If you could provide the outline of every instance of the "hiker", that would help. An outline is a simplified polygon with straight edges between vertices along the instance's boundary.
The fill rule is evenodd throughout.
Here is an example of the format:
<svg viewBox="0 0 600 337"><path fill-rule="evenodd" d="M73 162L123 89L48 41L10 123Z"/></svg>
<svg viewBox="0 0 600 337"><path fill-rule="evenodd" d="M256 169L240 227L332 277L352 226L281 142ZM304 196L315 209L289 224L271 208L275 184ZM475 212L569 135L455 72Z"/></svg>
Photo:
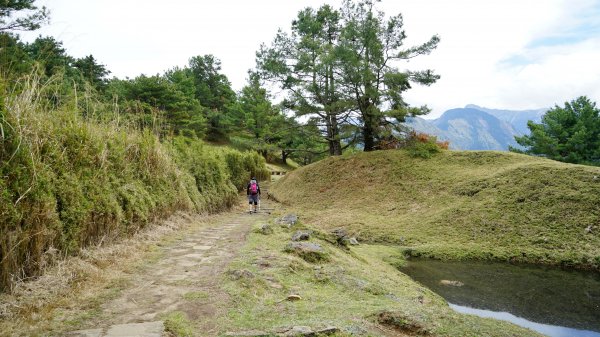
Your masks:
<svg viewBox="0 0 600 337"><path fill-rule="evenodd" d="M257 205L258 205L261 192L260 189L258 182L255 177L252 177L252 178L248 185L247 186L247 194L249 201L250 206L250 210L248 211L256 213L257 211Z"/></svg>

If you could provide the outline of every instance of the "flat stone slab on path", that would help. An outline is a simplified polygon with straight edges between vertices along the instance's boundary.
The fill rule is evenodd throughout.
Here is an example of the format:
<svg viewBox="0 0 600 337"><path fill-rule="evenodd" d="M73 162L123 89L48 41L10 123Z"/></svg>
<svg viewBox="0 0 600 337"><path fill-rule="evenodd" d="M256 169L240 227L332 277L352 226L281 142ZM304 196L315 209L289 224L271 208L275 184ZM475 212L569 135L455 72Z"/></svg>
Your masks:
<svg viewBox="0 0 600 337"><path fill-rule="evenodd" d="M155 322L139 323L121 324L112 326L104 333L102 329L79 330L69 334L70 337L129 337L133 336L140 337L161 337L164 331L164 325L162 321L157 321Z"/></svg>
<svg viewBox="0 0 600 337"><path fill-rule="evenodd" d="M193 246L193 249L196 250L208 250L212 248L212 246L204 245L196 245L198 246Z"/></svg>
<svg viewBox="0 0 600 337"><path fill-rule="evenodd" d="M102 315L88 324L95 329L76 331L66 335L72 337L119 337L128 336L151 337L162 337L165 329L163 322L152 322L162 315L176 311L183 311L197 323L197 333L202 332L202 336L213 337L219 336L218 318L226 314L225 308L214 304L228 301L227 295L220 287L220 275L224 275L230 262L237 256L255 219L232 212L212 219L209 223L203 221L183 232L184 236L177 241L160 246L160 257L156 260L150 260L128 277L136 281L121 289L117 298L108 299L100 308ZM190 302L185 294L208 294L207 299L200 302ZM151 323L122 324L126 322L147 322ZM267 220L259 218L260 222Z"/></svg>

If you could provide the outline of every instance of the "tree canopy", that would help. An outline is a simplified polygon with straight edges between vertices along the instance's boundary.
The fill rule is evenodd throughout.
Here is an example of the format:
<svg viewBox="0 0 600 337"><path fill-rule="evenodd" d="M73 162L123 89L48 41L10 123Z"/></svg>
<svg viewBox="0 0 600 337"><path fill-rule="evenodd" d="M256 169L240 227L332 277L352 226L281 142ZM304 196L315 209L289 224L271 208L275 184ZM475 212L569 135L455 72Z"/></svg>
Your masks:
<svg viewBox="0 0 600 337"><path fill-rule="evenodd" d="M286 107L294 111L297 116L316 116L323 130L323 136L328 145L330 155L340 155L342 151L340 129L340 124L346 123L349 113L340 100L339 93L336 89L337 80L334 73L337 60L335 54L341 28L339 12L328 5L323 5L318 10L307 8L301 11L291 25L291 33L279 32L270 46L262 45L257 54L257 67L262 78L277 84L287 92Z"/></svg>
<svg viewBox="0 0 600 337"><path fill-rule="evenodd" d="M49 13L45 6L40 8L34 5L35 0L2 0L0 3L0 32L19 31L29 31L38 29L43 24L49 22Z"/></svg>
<svg viewBox="0 0 600 337"><path fill-rule="evenodd" d="M393 135L393 127L404 121L405 117L429 113L428 107L411 108L402 98L402 93L411 88L411 83L430 85L440 78L432 70L412 71L398 69L398 62L430 53L439 44L439 36L434 36L428 41L420 45L409 47L404 46L405 35L401 14L386 19L384 12L375 9L376 0L344 0L341 10L336 10L326 4L317 9L307 8L301 11L292 23L290 33L279 31L270 46L263 45L257 53L257 66L263 78L279 85L287 94L287 106L299 116L307 115L316 118L332 156L341 154L342 142L351 143L356 139L361 139L365 152L376 149L379 142ZM359 137L351 137L352 132L358 133Z"/></svg>
<svg viewBox="0 0 600 337"><path fill-rule="evenodd" d="M247 85L238 92L234 91L227 77L222 73L220 60L211 54L192 56L186 66L173 68L161 74L138 76L134 78L108 78L110 71L92 55L76 58L68 54L61 41L49 36L40 36L31 43L22 43L14 30L36 28L48 18L46 9L35 6L33 0L8 0L0 3L0 70L8 83L19 83L31 73L43 81L53 82L53 88L45 93L56 108L66 104L80 110L83 116L150 129L164 139L174 135L200 138L210 141L233 144L239 148L256 150L266 157L280 156L284 162L288 157L305 164L328 155L341 155L346 148L363 148L367 151L375 149L389 137L395 137L394 128L405 116L426 113L427 107L414 108L403 102L402 95L414 83L429 85L440 78L430 70L417 72L398 69L398 62L431 52L440 40L437 36L416 47L404 47L405 35L400 14L389 18L376 9L377 0L347 0L337 9L329 5L301 10L292 22L290 32L279 31L271 45L262 45L257 53L257 68L250 71ZM267 83L279 85L286 99L277 104L265 87Z"/></svg>
<svg viewBox="0 0 600 337"><path fill-rule="evenodd" d="M565 102L564 107L556 106L546 112L539 124L532 121L527 122L530 134L515 138L518 144L524 147L524 150L511 148L511 151L522 152L537 155L564 162L595 165L600 166L600 112L595 103L585 96L582 96L569 102Z"/></svg>
<svg viewBox="0 0 600 337"><path fill-rule="evenodd" d="M369 151L376 149L379 142L392 136L393 127L404 121L405 117L425 114L429 112L428 107L412 108L402 99L402 93L411 88L411 82L426 85L434 84L440 77L431 70L417 71L399 70L397 62L428 54L437 47L440 40L436 34L428 41L418 46L404 47L404 41L407 36L403 28L403 19L400 14L387 18L383 12L376 9L375 4L378 1L364 0L357 3L351 0L344 0L342 10L342 17L345 24L341 33L338 56L340 60L339 81L342 93L346 101L351 102L353 111L358 112L364 150Z"/></svg>

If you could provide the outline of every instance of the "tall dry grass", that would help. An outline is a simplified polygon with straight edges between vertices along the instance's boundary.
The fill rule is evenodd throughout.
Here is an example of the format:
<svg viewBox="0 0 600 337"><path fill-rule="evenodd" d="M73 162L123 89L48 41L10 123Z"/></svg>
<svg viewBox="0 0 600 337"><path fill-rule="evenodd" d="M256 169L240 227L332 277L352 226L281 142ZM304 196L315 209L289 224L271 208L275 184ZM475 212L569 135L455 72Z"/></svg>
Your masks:
<svg viewBox="0 0 600 337"><path fill-rule="evenodd" d="M39 276L45 267L55 262L57 257L76 254L84 247L110 242L135 232L154 220L167 217L177 211L215 212L233 205L241 179L248 179L250 174L264 170L264 161L257 159L259 155L210 148L197 139L179 138L160 141L154 129L136 130L126 124L120 117L117 103L106 103L99 99L88 89L69 88L61 76L56 76L45 82L34 73L9 86L0 79L0 140L0 277L0 289L7 290L17 281ZM249 166L229 165L229 156L252 162Z"/></svg>

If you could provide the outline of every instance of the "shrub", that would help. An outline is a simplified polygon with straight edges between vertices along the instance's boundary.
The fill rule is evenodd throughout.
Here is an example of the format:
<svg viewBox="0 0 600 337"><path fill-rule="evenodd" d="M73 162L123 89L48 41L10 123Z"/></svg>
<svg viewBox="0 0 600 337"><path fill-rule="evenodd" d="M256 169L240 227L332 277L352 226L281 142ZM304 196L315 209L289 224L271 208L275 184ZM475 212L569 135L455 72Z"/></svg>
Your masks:
<svg viewBox="0 0 600 337"><path fill-rule="evenodd" d="M439 152L443 149L448 149L449 145L449 141L438 142L436 137L423 133L417 133L413 131L408 136L405 142L405 147L408 151L412 157L426 158L424 159L431 158L435 154Z"/></svg>

